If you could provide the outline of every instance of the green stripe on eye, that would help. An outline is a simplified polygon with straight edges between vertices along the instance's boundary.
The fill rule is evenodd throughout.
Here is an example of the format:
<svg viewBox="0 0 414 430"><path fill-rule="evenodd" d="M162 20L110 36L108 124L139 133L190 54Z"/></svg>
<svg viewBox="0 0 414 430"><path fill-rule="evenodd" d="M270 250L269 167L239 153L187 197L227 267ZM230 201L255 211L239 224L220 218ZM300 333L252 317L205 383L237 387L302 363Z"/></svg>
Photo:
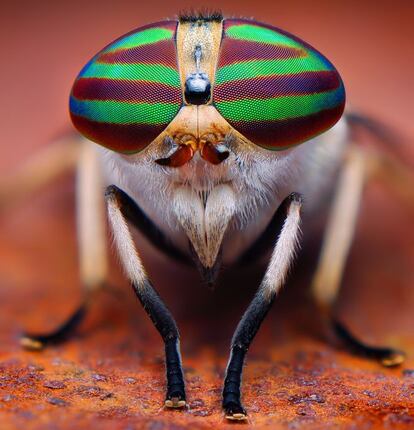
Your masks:
<svg viewBox="0 0 414 430"><path fill-rule="evenodd" d="M128 49L144 45L158 42L162 40L171 39L173 36L173 31L163 28L150 28L130 35L122 38L119 40L113 43L107 48L103 52L105 53L114 51L120 49Z"/></svg>
<svg viewBox="0 0 414 430"><path fill-rule="evenodd" d="M91 62L81 74L80 77L87 78L101 78L114 79L137 80L167 84L176 87L180 87L180 81L179 76L176 70L170 67L159 64L110 64L95 62Z"/></svg>
<svg viewBox="0 0 414 430"><path fill-rule="evenodd" d="M113 101L90 100L86 101L81 101L71 96L70 103L70 109L73 114L78 115L93 121L117 124L165 124L170 122L176 114L179 108L178 104L158 103L132 103Z"/></svg>
<svg viewBox="0 0 414 430"><path fill-rule="evenodd" d="M291 96L287 96L265 99L244 99L233 101L224 101L216 104L216 106L222 116L228 121L274 121L305 116L313 114L322 110L336 107L343 99L343 95L344 89L341 87L333 91L309 95Z"/></svg>
<svg viewBox="0 0 414 430"><path fill-rule="evenodd" d="M310 54L309 56L298 58L271 60L257 60L240 62L219 68L216 73L216 85L236 80L260 77L300 73L301 72L308 72L330 70L333 68L321 58L314 54Z"/></svg>
<svg viewBox="0 0 414 430"><path fill-rule="evenodd" d="M226 36L236 39L244 40L261 43L265 43L284 46L289 47L299 48L303 49L304 47L302 44L289 37L274 30L263 27L256 26L254 25L245 24L241 25L236 25L229 27L226 31Z"/></svg>

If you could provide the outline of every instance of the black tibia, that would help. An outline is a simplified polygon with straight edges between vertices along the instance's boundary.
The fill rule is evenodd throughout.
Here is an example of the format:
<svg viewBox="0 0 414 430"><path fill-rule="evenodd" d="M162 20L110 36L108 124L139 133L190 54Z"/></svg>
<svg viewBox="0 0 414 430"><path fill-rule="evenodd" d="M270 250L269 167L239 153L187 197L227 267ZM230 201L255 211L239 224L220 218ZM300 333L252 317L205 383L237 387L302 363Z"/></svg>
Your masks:
<svg viewBox="0 0 414 430"><path fill-rule="evenodd" d="M115 194L120 207L121 212L155 247L167 255L178 261L187 264L192 264L190 257L179 249L175 247L172 243L163 233L146 215L134 200L126 193L114 185L110 185L106 191L106 196L113 194Z"/></svg>
<svg viewBox="0 0 414 430"><path fill-rule="evenodd" d="M256 240L237 260L237 264L242 266L257 261L270 249L274 246L274 238L278 236L283 226L284 221L286 217L287 210L292 200L292 195L289 195L278 208L264 231Z"/></svg>
<svg viewBox="0 0 414 430"><path fill-rule="evenodd" d="M134 290L145 310L151 319L161 336L165 344L166 369L167 383L167 392L165 405L168 407L181 407L185 406L185 388L179 346L179 334L177 326L171 313L161 299L156 291L147 279L141 286L133 285Z"/></svg>
<svg viewBox="0 0 414 430"><path fill-rule="evenodd" d="M233 337L230 357L226 372L223 391L223 406L227 418L236 420L245 419L246 413L241 403L241 393L240 391L243 366L245 356L251 343L273 303L274 296L267 300L259 289L239 323Z"/></svg>
<svg viewBox="0 0 414 430"><path fill-rule="evenodd" d="M232 340L231 353L226 372L223 391L223 400L222 404L227 418L234 420L242 420L246 419L246 412L243 407L241 401L241 394L240 390L244 359L249 347L274 301L276 294L276 290L270 291L262 285L258 290L239 323L237 327ZM291 193L284 201L277 211L273 219L266 230L269 235L273 235L271 243L274 247L274 238L279 236L276 232L280 232L283 226L283 222L286 218L288 209L293 202L302 202L301 196L296 193ZM254 256L255 248L260 253L263 247L267 245L267 240L263 237L244 254L245 261L249 261L250 255Z"/></svg>
<svg viewBox="0 0 414 430"><path fill-rule="evenodd" d="M34 350L39 350L48 345L53 344L57 344L62 342L72 335L83 320L86 314L87 306L84 302L62 325L52 332L45 334L33 334L27 333L22 336L20 342L24 348Z"/></svg>
<svg viewBox="0 0 414 430"><path fill-rule="evenodd" d="M340 322L334 319L333 322L333 326L336 334L346 345L349 348L357 354L378 360L386 367L391 367L399 365L405 360L405 353L399 350L387 347L378 347L367 345L359 340Z"/></svg>

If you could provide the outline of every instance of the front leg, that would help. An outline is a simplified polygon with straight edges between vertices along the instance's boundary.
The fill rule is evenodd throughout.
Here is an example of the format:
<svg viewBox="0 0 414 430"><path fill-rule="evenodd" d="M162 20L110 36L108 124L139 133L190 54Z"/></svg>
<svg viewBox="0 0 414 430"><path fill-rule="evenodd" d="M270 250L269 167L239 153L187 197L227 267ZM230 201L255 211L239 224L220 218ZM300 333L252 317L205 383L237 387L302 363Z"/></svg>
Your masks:
<svg viewBox="0 0 414 430"><path fill-rule="evenodd" d="M269 310L278 292L284 283L290 266L297 248L300 231L300 211L302 204L302 199L300 195L294 193L286 198L287 205L281 205L281 210L288 209L283 226L274 248L266 273L260 286L248 308L244 314L237 327L232 340L231 353L226 372L223 391L223 400L222 404L225 412L226 418L230 420L246 420L246 412L242 405L240 388L244 359L249 347L261 324Z"/></svg>
<svg viewBox="0 0 414 430"><path fill-rule="evenodd" d="M172 315L149 280L137 251L124 216L125 202L119 190L114 186L109 186L106 192L109 220L114 236L114 240L123 266L137 296L164 341L165 346L167 389L165 406L175 408L185 407L186 401L185 388L180 353L178 328Z"/></svg>

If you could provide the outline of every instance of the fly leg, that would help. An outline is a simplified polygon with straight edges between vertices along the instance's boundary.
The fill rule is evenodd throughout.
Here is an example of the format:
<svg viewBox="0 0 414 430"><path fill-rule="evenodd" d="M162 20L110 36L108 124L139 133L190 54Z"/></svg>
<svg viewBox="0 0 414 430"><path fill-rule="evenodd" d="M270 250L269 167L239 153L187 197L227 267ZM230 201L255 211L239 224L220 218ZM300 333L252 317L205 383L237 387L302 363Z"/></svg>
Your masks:
<svg viewBox="0 0 414 430"><path fill-rule="evenodd" d="M88 306L97 290L105 284L107 273L106 236L105 219L105 209L102 188L100 166L93 147L89 142L83 141L78 152L77 167L77 211L78 245L81 281L84 288L84 297L81 304L69 318L56 329L46 334L25 334L21 339L22 346L29 349L40 349L49 344L58 343L69 337L83 320Z"/></svg>
<svg viewBox="0 0 414 430"><path fill-rule="evenodd" d="M400 364L406 358L403 352L387 347L377 347L367 345L356 338L346 327L343 323L335 319L332 312L340 287L346 261L355 231L358 211L362 195L366 174L367 161L362 151L354 147L351 147L339 178L335 197L324 238L322 249L317 269L312 284L312 290L316 300L323 314L331 320L336 333L354 352L377 359L385 366L392 366Z"/></svg>
<svg viewBox="0 0 414 430"><path fill-rule="evenodd" d="M164 341L167 384L165 406L171 408L180 408L186 405L185 389L179 343L179 332L174 318L152 285L146 273L130 233L125 214L131 209L123 193L116 186L109 186L106 192L109 220L114 236L114 240L121 262L135 293Z"/></svg>
<svg viewBox="0 0 414 430"><path fill-rule="evenodd" d="M260 326L268 312L278 292L284 283L290 266L297 249L300 232L300 212L302 204L302 199L300 195L293 193L287 199L287 205L281 205L282 210L286 210L284 223L274 247L270 262L260 286L238 325L232 339L231 350L224 383L222 404L227 420L246 420L246 413L241 402L241 381L244 359L250 345Z"/></svg>

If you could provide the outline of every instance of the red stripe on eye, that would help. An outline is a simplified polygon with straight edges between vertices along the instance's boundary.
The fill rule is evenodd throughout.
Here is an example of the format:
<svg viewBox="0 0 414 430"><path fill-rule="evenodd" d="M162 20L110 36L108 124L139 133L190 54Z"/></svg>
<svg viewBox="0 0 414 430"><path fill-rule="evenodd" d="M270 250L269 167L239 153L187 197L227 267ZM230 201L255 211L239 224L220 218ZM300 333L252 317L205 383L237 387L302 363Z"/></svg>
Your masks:
<svg viewBox="0 0 414 430"><path fill-rule="evenodd" d="M289 32L277 27L264 23L244 18L240 18L238 19L228 19L224 20L223 25L223 33L225 34L228 29L234 26L245 25L243 24L254 25L271 30L286 36L297 42L302 45L304 49L310 49L316 52L319 52L306 42L294 35Z"/></svg>
<svg viewBox="0 0 414 430"><path fill-rule="evenodd" d="M147 146L165 129L166 125L124 124L114 124L91 121L85 118L71 114L72 121L76 128L87 138L114 151L128 153L138 152Z"/></svg>
<svg viewBox="0 0 414 430"><path fill-rule="evenodd" d="M260 99L293 95L304 95L318 93L333 90L339 87L340 83L339 77L336 71L319 71L317 72L305 72L296 74L251 78L228 82L217 85L214 89L214 100L217 102L238 100L247 98L252 99Z"/></svg>
<svg viewBox="0 0 414 430"><path fill-rule="evenodd" d="M221 67L243 61L262 60L268 60L287 59L304 57L307 55L306 51L302 49L283 46L272 45L263 43L233 39L224 39L222 43L218 66Z"/></svg>
<svg viewBox="0 0 414 430"><path fill-rule="evenodd" d="M325 131L334 125L340 118L344 109L344 103L332 109L327 109L308 116L279 121L270 121L232 122L231 125L239 132L255 144L270 149L274 149L283 148L299 144Z"/></svg>
<svg viewBox="0 0 414 430"><path fill-rule="evenodd" d="M173 34L172 38L175 37L176 30L178 25L178 21L174 20L169 20L171 21L164 21L148 24L144 26L137 28L136 28L117 38L103 48L101 52L103 52L107 49L109 48L115 43L121 40L138 32L149 29L154 28L161 28L165 29L170 30L174 33Z"/></svg>
<svg viewBox="0 0 414 430"><path fill-rule="evenodd" d="M100 63L113 64L119 63L124 64L139 63L148 64L152 64L156 63L175 68L177 68L177 62L176 58L175 45L172 40L163 40L158 42L127 49L122 49L111 52L103 53L95 60Z"/></svg>
<svg viewBox="0 0 414 430"><path fill-rule="evenodd" d="M160 102L181 104L181 90L161 83L157 83L142 81L123 80L99 78L80 78L75 83L73 89L73 96L80 100L110 100L141 103L142 102L153 103Z"/></svg>

